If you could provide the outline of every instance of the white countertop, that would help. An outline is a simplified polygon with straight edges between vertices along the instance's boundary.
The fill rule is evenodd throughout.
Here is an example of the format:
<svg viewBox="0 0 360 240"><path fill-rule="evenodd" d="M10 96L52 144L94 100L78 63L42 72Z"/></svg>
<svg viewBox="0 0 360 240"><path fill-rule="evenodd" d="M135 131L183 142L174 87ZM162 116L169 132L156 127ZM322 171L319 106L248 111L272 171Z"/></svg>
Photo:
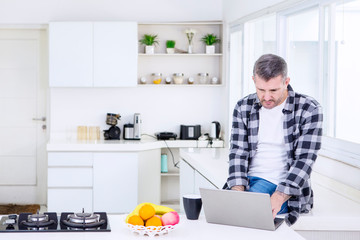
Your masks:
<svg viewBox="0 0 360 240"><path fill-rule="evenodd" d="M188 140L158 140L150 138L146 138L139 141L137 140L111 140L89 141L81 141L51 140L47 145L47 152L58 151L141 151L164 148L168 147L171 148L185 148L189 147L194 148L200 148L223 147L223 140L214 140L211 146L208 141Z"/></svg>
<svg viewBox="0 0 360 240"><path fill-rule="evenodd" d="M169 233L161 236L155 236L156 239L187 239L191 240L204 239L232 239L236 236L241 236L241 239L264 240L262 239L273 240L289 239L296 240L304 239L285 224L283 224L275 231L269 231L246 228L227 226L207 223L203 217L200 217L199 220L188 220L182 214L180 217L180 222L176 229ZM139 235L130 231L125 224L124 220L127 215L109 215L109 220L111 232L65 232L47 233L43 232L39 233L4 233L0 234L0 240L21 240L25 239L30 240L64 240L77 240L81 239L86 240L100 240L139 239L149 239L149 237Z"/></svg>
<svg viewBox="0 0 360 240"><path fill-rule="evenodd" d="M314 207L309 214L302 214L296 223L291 227L295 230L304 231L318 230L339 231L360 231L360 204L345 197L335 191L336 189L329 189L321 185L322 181L323 181L320 174L313 172L312 175L312 185L314 193ZM216 186L221 189L228 178L228 158L229 150L224 148L220 149L180 149L180 157L181 157Z"/></svg>

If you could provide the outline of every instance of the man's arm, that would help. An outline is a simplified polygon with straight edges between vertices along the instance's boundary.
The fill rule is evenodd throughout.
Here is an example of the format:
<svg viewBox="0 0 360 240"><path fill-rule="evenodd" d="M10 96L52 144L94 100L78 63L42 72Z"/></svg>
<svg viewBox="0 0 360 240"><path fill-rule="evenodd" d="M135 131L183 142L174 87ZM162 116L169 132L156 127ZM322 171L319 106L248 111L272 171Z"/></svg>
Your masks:
<svg viewBox="0 0 360 240"><path fill-rule="evenodd" d="M281 192L277 191L276 191L272 194L271 198L271 202L273 218L275 218L277 214L281 209L283 203L287 201L290 197L290 196Z"/></svg>
<svg viewBox="0 0 360 240"><path fill-rule="evenodd" d="M296 149L294 149L294 158L291 165L286 178L283 182L279 183L276 191L290 197L293 196L299 196L302 194L301 191L303 185L310 178L310 174L312 170L312 166L315 161L317 157L317 153L320 148L321 143L322 127L322 118L323 120L322 110L320 106L306 106L307 111L301 116L302 121L299 125L299 133L301 134L296 141ZM279 196L275 195L272 201L281 201L276 199L281 199ZM277 207L273 206L273 210ZM279 205L278 203L275 205Z"/></svg>
<svg viewBox="0 0 360 240"><path fill-rule="evenodd" d="M233 190L240 191L244 191L245 189L246 188L242 185L237 185L235 186L234 186L230 189Z"/></svg>

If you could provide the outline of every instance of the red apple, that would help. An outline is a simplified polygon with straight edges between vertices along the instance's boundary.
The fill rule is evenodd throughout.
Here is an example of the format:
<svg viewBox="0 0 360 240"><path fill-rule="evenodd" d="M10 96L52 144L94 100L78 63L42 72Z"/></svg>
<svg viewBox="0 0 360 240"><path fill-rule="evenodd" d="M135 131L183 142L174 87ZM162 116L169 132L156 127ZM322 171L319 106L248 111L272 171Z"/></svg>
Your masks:
<svg viewBox="0 0 360 240"><path fill-rule="evenodd" d="M165 213L161 218L163 225L163 226L168 225L174 225L178 224L180 219L178 213L175 211L170 211L172 212Z"/></svg>

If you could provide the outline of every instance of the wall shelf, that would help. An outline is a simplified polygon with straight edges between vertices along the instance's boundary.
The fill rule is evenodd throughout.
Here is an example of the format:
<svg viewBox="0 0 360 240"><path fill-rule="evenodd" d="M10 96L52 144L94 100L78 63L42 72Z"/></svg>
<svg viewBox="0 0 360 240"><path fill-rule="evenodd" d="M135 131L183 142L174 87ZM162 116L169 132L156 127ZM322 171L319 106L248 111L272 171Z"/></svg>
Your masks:
<svg viewBox="0 0 360 240"><path fill-rule="evenodd" d="M161 173L161 176L164 177L178 177L181 175L178 173Z"/></svg>

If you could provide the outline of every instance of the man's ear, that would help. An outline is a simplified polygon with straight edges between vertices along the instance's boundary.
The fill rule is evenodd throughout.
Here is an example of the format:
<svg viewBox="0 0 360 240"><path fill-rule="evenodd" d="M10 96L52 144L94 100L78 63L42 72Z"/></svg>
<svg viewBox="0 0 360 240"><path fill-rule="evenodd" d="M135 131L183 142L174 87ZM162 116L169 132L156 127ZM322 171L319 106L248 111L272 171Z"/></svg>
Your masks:
<svg viewBox="0 0 360 240"><path fill-rule="evenodd" d="M287 87L290 82L290 78L288 76L285 80L285 84Z"/></svg>

